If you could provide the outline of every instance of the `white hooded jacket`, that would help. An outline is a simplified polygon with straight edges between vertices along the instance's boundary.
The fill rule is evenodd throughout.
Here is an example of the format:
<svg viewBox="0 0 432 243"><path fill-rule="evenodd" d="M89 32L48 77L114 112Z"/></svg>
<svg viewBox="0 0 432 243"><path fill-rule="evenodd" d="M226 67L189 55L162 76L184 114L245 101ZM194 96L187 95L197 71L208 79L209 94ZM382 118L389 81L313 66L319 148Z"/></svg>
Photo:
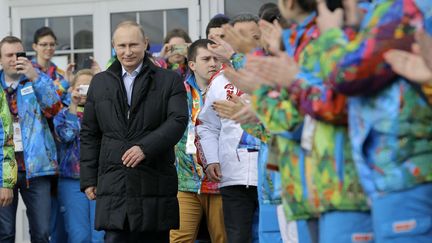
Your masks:
<svg viewBox="0 0 432 243"><path fill-rule="evenodd" d="M239 90L231 84L221 72L213 79L205 97L205 102L198 117L200 124L196 126L197 135L203 151L207 165L214 163L220 163L222 176L221 180L220 187L236 185L257 186L257 168L258 152L250 152L246 149L239 149L238 146L242 135L244 131L239 124L231 120L218 117L212 106L215 101L227 99L231 95L238 95Z"/></svg>

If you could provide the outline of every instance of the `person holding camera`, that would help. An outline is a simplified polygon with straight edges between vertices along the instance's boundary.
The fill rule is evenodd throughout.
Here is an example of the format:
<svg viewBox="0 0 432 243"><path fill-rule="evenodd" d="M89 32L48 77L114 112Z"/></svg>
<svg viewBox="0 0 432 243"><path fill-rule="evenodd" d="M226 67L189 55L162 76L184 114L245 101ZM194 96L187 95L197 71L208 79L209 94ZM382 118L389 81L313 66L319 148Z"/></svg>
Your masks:
<svg viewBox="0 0 432 243"><path fill-rule="evenodd" d="M192 41L187 32L182 29L174 29L168 32L164 40L164 44L158 58L156 60L157 64L163 68L173 70L180 74L183 80L186 78L188 72L187 61L187 53L188 47Z"/></svg>
<svg viewBox="0 0 432 243"><path fill-rule="evenodd" d="M0 41L0 63L4 69L0 73L1 84L6 93L9 108L13 119L15 154L18 165L18 179L13 191L14 196L12 204L0 209L0 242L15 242L15 223L18 200L18 189L27 208L27 216L29 220L31 242L49 242L49 229L51 204L50 187L50 176L57 174L57 153L53 137L48 126L47 118L55 116L62 109L62 103L52 79L44 73L33 67L31 61L24 57L17 57L19 52L25 52L21 40L13 36L7 36Z"/></svg>
<svg viewBox="0 0 432 243"><path fill-rule="evenodd" d="M71 83L72 86L70 106L62 109L60 113L56 115L53 121L55 130L56 137L60 140L59 151L59 169L60 175L58 183L58 198L60 205L65 207L64 216L65 228L69 242L83 243L90 242L103 242L104 232L94 230L95 202L88 199L80 190L79 178L80 174L79 158L80 156L80 141L79 134L81 127L81 122L88 89L93 75L93 71L89 69L83 69L76 73Z"/></svg>
<svg viewBox="0 0 432 243"><path fill-rule="evenodd" d="M57 44L57 38L52 30L48 27L40 27L34 34L33 42L32 47L36 54L35 58L32 59L33 66L43 72L50 77L58 88L59 95L61 96L62 102L66 105L68 105L70 101L67 92L70 86L69 81L65 79L65 72L56 66L51 60L54 55Z"/></svg>

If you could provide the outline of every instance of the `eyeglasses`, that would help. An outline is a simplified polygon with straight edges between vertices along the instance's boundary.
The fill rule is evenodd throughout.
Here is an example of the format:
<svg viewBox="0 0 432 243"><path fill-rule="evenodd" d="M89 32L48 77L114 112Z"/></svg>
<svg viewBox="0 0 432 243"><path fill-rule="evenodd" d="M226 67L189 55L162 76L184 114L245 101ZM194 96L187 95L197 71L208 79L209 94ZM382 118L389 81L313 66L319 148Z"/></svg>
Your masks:
<svg viewBox="0 0 432 243"><path fill-rule="evenodd" d="M43 48L55 48L57 45L57 43L38 43L37 45L41 46Z"/></svg>

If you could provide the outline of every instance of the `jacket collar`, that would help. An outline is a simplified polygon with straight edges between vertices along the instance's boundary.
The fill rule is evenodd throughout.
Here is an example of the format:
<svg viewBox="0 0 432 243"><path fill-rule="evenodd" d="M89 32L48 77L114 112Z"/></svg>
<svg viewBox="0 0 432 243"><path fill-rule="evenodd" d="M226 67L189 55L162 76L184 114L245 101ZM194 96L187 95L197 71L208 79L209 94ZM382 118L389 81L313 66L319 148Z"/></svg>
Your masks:
<svg viewBox="0 0 432 243"><path fill-rule="evenodd" d="M5 74L4 70L0 70L0 81L3 89L4 89L8 88L8 84L7 86L5 78ZM28 80L25 75L20 75L19 80L18 85L22 83L24 83Z"/></svg>
<svg viewBox="0 0 432 243"><path fill-rule="evenodd" d="M117 58L115 60L107 70L108 71L112 73L119 78L122 79L122 71L123 69L121 64ZM149 69L151 69L151 71L155 71L156 67L151 61L146 54L144 57L142 64L139 64L143 66L142 67L137 76L139 76L143 73L147 71Z"/></svg>

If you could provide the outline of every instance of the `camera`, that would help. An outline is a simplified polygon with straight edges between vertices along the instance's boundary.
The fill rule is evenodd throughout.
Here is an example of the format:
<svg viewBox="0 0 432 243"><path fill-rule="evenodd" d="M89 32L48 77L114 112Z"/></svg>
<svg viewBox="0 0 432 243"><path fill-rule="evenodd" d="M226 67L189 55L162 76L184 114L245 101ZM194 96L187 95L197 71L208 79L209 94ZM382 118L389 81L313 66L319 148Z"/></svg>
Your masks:
<svg viewBox="0 0 432 243"><path fill-rule="evenodd" d="M24 52L17 52L16 55L17 60L19 57L26 57L26 53ZM16 71L20 71L23 69L19 68L15 68L18 70Z"/></svg>
<svg viewBox="0 0 432 243"><path fill-rule="evenodd" d="M24 52L17 52L16 55L17 60L19 57L26 57L26 53Z"/></svg>
<svg viewBox="0 0 432 243"><path fill-rule="evenodd" d="M84 95L83 96L87 95L88 89L89 89L89 85L79 85L79 91L78 91L80 95Z"/></svg>
<svg viewBox="0 0 432 243"><path fill-rule="evenodd" d="M172 54L186 55L187 53L187 45L185 44L176 44L172 45L170 50Z"/></svg>

